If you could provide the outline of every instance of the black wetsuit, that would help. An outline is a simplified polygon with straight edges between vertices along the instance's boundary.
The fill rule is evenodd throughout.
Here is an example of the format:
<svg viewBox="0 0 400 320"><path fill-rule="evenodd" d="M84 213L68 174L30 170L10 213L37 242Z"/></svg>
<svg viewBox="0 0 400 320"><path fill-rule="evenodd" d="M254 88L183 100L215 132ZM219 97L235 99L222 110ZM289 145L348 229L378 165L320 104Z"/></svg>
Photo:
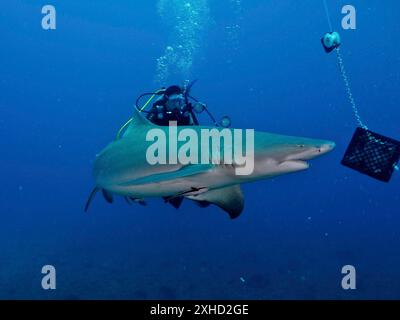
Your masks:
<svg viewBox="0 0 400 320"><path fill-rule="evenodd" d="M156 102L148 113L147 118L149 120L153 123L160 126L168 126L170 121L176 121L178 126L185 126L196 125L198 124L197 120L192 111L192 106L190 103L180 110L176 109L172 111L167 111L164 103L162 98L161 100Z"/></svg>

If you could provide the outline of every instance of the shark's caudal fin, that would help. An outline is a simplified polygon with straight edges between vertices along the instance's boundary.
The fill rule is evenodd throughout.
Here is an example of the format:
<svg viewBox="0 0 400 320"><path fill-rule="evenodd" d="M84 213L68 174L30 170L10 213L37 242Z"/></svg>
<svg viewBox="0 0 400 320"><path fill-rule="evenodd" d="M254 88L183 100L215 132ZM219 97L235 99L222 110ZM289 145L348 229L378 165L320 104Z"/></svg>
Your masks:
<svg viewBox="0 0 400 320"><path fill-rule="evenodd" d="M84 210L86 212L88 212L88 210L90 206L90 205L99 189L98 187L95 187L91 192L86 203Z"/></svg>
<svg viewBox="0 0 400 320"><path fill-rule="evenodd" d="M216 205L228 213L231 219L235 219L240 215L243 210L244 206L244 197L239 184L234 186L208 191L195 196L188 196L188 198L195 201L199 201L203 205L210 203Z"/></svg>
<svg viewBox="0 0 400 320"><path fill-rule="evenodd" d="M84 210L86 212L88 212L88 210L94 198L98 191L102 191L103 196L105 200L109 203L113 203L113 196L111 193L104 189L100 189L99 187L95 187L91 192L86 203Z"/></svg>

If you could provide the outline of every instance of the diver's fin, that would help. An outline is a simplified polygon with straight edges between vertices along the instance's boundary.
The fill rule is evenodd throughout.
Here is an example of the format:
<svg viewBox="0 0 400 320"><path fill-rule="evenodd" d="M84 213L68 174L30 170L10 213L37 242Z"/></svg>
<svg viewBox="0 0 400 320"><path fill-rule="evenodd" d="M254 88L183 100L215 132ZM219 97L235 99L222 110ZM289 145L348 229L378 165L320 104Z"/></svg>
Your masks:
<svg viewBox="0 0 400 320"><path fill-rule="evenodd" d="M209 203L216 205L228 213L231 219L235 219L240 215L243 210L244 206L244 197L239 184L234 186L219 189L215 189L210 191L193 196L188 196L187 198L198 201L204 206L204 202Z"/></svg>
<svg viewBox="0 0 400 320"><path fill-rule="evenodd" d="M108 190L102 189L102 193L104 198L107 202L111 204L112 202L113 204L113 198L112 194L107 191Z"/></svg>
<svg viewBox="0 0 400 320"><path fill-rule="evenodd" d="M179 209L183 201L184 197L182 196L178 196L176 197L163 197L166 203L170 203L175 209Z"/></svg>
<svg viewBox="0 0 400 320"><path fill-rule="evenodd" d="M84 212L88 212L88 210L92 201L94 198L96 194L99 190L98 186L97 188L96 186L91 192L86 203L84 210Z"/></svg>

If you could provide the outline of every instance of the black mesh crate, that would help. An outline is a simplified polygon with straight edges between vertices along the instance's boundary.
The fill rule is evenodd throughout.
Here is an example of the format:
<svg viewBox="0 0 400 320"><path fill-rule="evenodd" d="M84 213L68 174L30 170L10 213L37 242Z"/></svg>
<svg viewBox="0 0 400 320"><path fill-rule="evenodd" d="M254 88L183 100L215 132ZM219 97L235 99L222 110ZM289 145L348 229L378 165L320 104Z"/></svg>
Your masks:
<svg viewBox="0 0 400 320"><path fill-rule="evenodd" d="M344 165L376 179L381 181L388 182L392 175L395 166L398 162L400 157L400 142L359 127L355 132L344 156L341 163Z"/></svg>

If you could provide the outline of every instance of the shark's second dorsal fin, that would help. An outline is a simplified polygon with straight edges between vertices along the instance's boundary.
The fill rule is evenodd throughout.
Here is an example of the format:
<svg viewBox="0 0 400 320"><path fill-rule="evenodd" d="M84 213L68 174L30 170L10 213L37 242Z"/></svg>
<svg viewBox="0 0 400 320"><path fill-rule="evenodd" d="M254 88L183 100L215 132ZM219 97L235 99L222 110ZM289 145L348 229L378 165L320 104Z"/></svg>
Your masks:
<svg viewBox="0 0 400 320"><path fill-rule="evenodd" d="M199 194L195 196L186 197L192 200L199 201L204 205L207 203L210 203L216 205L228 213L231 219L235 219L240 215L243 210L244 206L244 197L239 184L234 186L212 190Z"/></svg>

